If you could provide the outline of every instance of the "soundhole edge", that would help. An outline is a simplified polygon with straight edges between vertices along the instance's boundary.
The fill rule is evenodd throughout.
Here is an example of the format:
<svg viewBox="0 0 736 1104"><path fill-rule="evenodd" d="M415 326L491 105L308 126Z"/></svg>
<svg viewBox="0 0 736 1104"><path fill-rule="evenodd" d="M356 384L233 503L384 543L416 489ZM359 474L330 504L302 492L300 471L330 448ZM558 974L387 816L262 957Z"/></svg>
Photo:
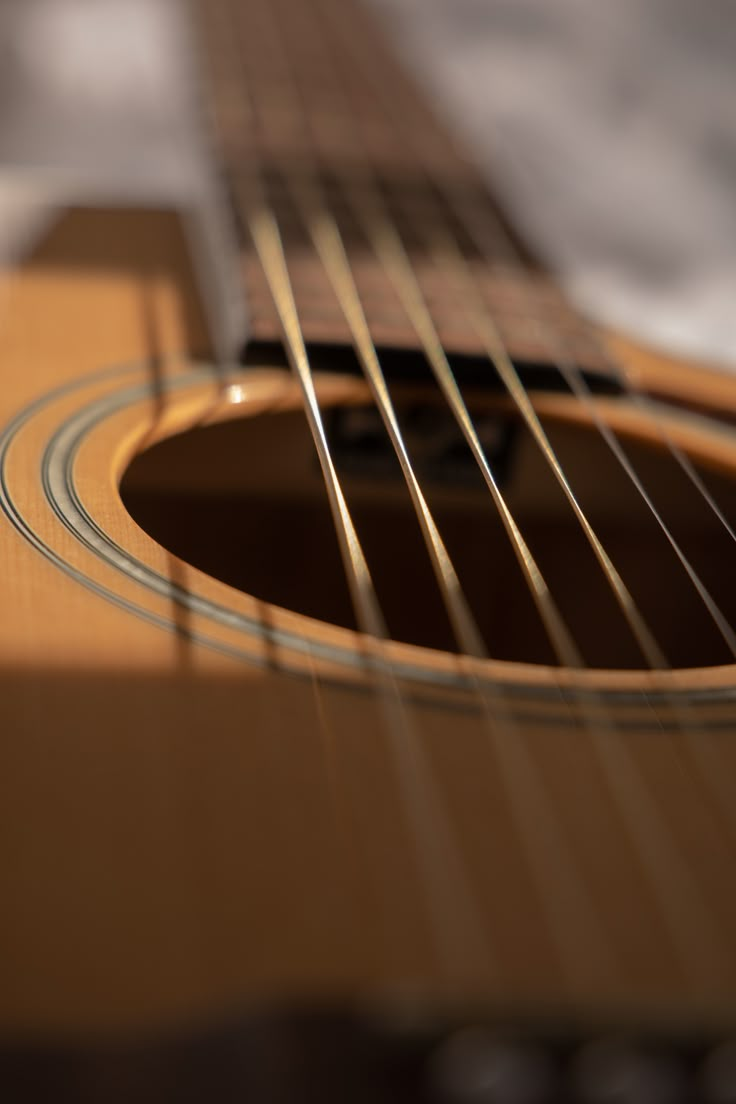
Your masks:
<svg viewBox="0 0 736 1104"><path fill-rule="evenodd" d="M136 457L124 474L120 487L123 503L140 526L179 558L256 598L335 625L354 628L355 621L320 471L303 413L296 409L274 411L218 422L169 437ZM528 664L554 664L556 659L513 551L487 489L450 416L429 393L400 387L396 399L405 438L426 495L492 658ZM583 509L674 669L710 667L733 662L723 639L649 509L593 426L554 414L542 420ZM504 402L484 396L471 406L499 485L589 666L619 671L647 667L606 579L538 447ZM369 404L327 408L325 414L332 450L391 634L395 640L442 651L458 650L399 468ZM696 488L657 440L646 441L622 437L630 460L682 548L729 621L736 619L736 599L727 583L734 546ZM707 471L707 482L726 516L736 517L736 481Z"/></svg>

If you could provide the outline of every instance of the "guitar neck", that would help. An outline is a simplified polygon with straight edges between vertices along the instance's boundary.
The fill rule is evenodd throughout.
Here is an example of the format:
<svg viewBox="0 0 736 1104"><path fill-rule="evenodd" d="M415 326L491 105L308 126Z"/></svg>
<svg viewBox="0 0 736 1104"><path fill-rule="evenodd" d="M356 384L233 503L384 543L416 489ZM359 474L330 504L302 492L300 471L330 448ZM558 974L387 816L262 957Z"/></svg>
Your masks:
<svg viewBox="0 0 736 1104"><path fill-rule="evenodd" d="M587 369L604 371L607 363L599 341L513 234L471 163L453 141L413 85L362 5L323 0L307 9L296 0L243 5L223 0L198 5L216 141L241 223L248 219L242 198L243 183L257 176L261 195L277 219L289 263L289 271L304 336L312 346L350 345L350 330L322 262L307 234L293 190L303 180L318 177L323 204L338 224L375 344L381 349L415 347L417 332L356 215L369 187L379 193L387 215L405 243L419 288L432 309L433 322L445 349L460 356L483 356L478 335L461 322L458 285L432 254L432 240L450 238L467 264L498 327L500 339L519 363L548 362L550 335ZM279 320L259 261L244 235L242 259L250 316L250 339L261 346L279 342Z"/></svg>

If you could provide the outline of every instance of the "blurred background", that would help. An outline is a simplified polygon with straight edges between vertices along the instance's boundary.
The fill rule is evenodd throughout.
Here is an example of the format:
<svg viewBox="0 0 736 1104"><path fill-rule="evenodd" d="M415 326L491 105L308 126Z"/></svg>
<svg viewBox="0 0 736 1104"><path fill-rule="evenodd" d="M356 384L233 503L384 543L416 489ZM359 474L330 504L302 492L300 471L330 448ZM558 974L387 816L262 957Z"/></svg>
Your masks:
<svg viewBox="0 0 736 1104"><path fill-rule="evenodd" d="M736 5L729 0L618 0L614 3L593 3L588 0L368 0L442 113L464 137L499 198L545 260L561 274L570 293L588 313L667 348L736 368Z"/></svg>
<svg viewBox="0 0 736 1104"><path fill-rule="evenodd" d="M461 134L492 187L543 259L560 274L569 292L589 314L671 350L736 368L736 6L729 0L621 0L607 4L578 0L364 0L382 21L387 34L457 133ZM0 8L0 160L5 169L46 157L78 163L91 183L109 189L111 179L126 192L140 185L179 189L183 172L192 177L191 70L184 64L186 4L179 0L4 0ZM27 184L19 190L5 172L0 178L0 209L4 247L20 242L37 206Z"/></svg>

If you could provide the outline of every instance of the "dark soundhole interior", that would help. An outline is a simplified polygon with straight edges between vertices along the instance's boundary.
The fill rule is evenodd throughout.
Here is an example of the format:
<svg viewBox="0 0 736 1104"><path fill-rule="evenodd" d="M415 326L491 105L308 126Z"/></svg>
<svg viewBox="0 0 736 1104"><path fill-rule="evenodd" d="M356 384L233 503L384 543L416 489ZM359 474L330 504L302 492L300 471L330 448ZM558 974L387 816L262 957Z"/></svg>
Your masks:
<svg viewBox="0 0 736 1104"><path fill-rule="evenodd" d="M161 442L135 459L122 480L122 499L138 524L175 555L215 577L262 600L342 626L355 624L327 500L305 419L298 411L262 414L196 429ZM410 399L400 405L403 428L425 492L491 656L530 663L555 662L529 591L487 490L448 413L431 403ZM673 667L707 666L733 659L707 610L649 510L595 430L549 420L545 426L579 500ZM589 665L616 668L646 667L603 573L548 468L526 430L507 414L488 406L474 414L500 486ZM398 640L445 650L457 649L399 468L370 407L350 407L326 412L333 452L392 636ZM625 441L627 453L675 537L729 621L736 622L736 589L733 585L734 543L668 451ZM705 477L727 517L736 519L736 486L725 478L708 473Z"/></svg>

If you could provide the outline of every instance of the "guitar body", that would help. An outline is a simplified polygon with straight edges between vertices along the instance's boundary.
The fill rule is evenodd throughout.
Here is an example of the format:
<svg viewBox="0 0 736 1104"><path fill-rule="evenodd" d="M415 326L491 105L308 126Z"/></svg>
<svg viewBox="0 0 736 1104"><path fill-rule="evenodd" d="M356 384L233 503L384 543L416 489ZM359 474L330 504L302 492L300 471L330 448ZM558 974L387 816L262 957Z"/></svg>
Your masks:
<svg viewBox="0 0 736 1104"><path fill-rule="evenodd" d="M242 369L214 369L181 229L168 213L73 210L57 223L27 262L3 281L2 303L0 664L2 877L0 1025L6 1038L25 1044L158 1037L264 1006L418 1008L449 1018L546 1018L585 1025L726 1032L733 1020L736 983L736 896L732 875L736 825L728 794L736 756L736 667L712 641L696 646L667 592L655 602L681 662L654 672L612 632L586 669L559 667L545 644L527 645L528 610L501 602L513 559L483 560L475 571L498 576L495 660L467 657L403 626L383 647L381 662L345 612L330 613L332 578L306 537L314 521L294 522L302 506L326 511L296 381L284 357L258 356L279 342L278 326L254 311L255 343ZM640 393L657 396L657 422L625 391L610 387L591 402L655 478L671 441L713 481L724 509L736 498L736 384L701 366L677 364L577 322L581 339L613 356ZM579 466L581 497L635 565L642 530L628 525L624 500L594 468L602 454L591 411L550 385L543 373L531 391L537 411ZM557 532L560 518L535 491L545 467L529 442L518 445L505 488L530 524ZM337 356L314 376L323 410L363 410L371 393L336 339ZM248 582L255 549L304 594L301 607ZM357 512L398 494L397 487L359 469L352 474ZM479 491L438 489L439 508L471 526ZM507 399L473 383L471 410L517 425ZM210 561L206 511L186 521L193 501L220 501L215 541L232 549ZM402 708L400 740L386 719L385 663ZM422 382L398 382L402 406L436 402ZM596 603L579 620L594 655L601 634ZM392 571L391 509L373 532ZM662 478L662 497L695 532L696 519ZM575 582L564 537L556 571L562 587ZM392 585L399 598L411 588L403 567ZM163 539L167 516L182 522ZM543 359L519 348L517 362Z"/></svg>

